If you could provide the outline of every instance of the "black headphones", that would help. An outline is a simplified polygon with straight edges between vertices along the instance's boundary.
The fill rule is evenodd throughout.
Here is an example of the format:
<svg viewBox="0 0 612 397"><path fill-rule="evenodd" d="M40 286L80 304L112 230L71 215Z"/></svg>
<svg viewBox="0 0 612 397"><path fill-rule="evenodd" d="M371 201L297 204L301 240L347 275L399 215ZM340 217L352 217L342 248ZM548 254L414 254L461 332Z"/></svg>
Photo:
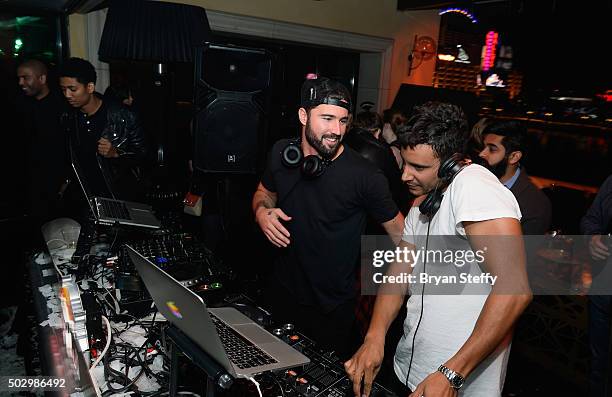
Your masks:
<svg viewBox="0 0 612 397"><path fill-rule="evenodd" d="M443 196L443 189L449 185L457 174L467 165L464 160L464 156L459 153L455 153L440 165L437 175L440 180L437 186L427 196L419 206L419 211L430 219L436 214L440 207Z"/></svg>
<svg viewBox="0 0 612 397"><path fill-rule="evenodd" d="M284 166L291 168L300 167L303 176L308 179L313 179L322 175L331 162L331 160L322 158L315 155L304 156L301 147L301 138L296 138L298 139L291 140L281 152L281 160Z"/></svg>

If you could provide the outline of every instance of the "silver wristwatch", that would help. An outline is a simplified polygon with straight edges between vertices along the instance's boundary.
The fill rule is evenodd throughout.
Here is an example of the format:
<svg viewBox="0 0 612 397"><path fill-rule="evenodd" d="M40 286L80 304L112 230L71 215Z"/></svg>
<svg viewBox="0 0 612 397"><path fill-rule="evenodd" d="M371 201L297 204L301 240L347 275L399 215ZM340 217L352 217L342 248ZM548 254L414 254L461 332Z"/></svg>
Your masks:
<svg viewBox="0 0 612 397"><path fill-rule="evenodd" d="M438 371L442 373L448 380L450 383L451 387L455 389L455 390L459 390L463 385L465 381L464 377L458 373L450 369L443 365L439 366Z"/></svg>

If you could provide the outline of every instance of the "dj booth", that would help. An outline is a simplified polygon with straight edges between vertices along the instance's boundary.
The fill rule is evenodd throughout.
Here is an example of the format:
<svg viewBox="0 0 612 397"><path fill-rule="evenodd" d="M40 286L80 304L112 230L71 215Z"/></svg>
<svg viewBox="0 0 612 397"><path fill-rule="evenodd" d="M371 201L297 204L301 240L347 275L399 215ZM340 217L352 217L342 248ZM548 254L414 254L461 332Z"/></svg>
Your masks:
<svg viewBox="0 0 612 397"><path fill-rule="evenodd" d="M43 375L65 379L65 388L52 390L60 395L89 396L126 394L148 396L169 395L224 396L353 396L352 384L344 372L343 364L333 352L324 350L292 324L276 324L272 315L236 288L236 275L215 254L190 234L163 229L139 230L116 226L100 226L90 223L82 226L67 217L44 224L42 231L49 250L34 256L29 266L38 324L39 346ZM240 350L246 358L239 360L235 358L223 329L214 320L217 335L211 338L200 338L172 316L179 318L189 313L179 311L172 301L165 301L166 307L158 310L128 251L130 246L150 266L163 270L181 290L188 290L202 301L201 312L208 316L222 307L232 307L269 332L269 341L283 343L307 358L301 365L254 372L252 376L238 375L240 368L266 364L251 357L248 349ZM392 392L375 383L371 396L394 396ZM222 340L224 352L212 352L209 339ZM237 327L232 338L250 343ZM227 356L226 365L220 359ZM166 313L172 321L165 318L162 312Z"/></svg>

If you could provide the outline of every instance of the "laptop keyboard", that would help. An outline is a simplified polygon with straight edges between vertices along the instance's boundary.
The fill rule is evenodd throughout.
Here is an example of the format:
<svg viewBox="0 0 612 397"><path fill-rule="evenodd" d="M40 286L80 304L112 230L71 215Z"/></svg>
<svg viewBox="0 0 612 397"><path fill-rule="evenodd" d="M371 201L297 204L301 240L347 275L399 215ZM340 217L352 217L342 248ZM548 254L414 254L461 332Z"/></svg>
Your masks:
<svg viewBox="0 0 612 397"><path fill-rule="evenodd" d="M113 201L105 200L100 200L102 206L103 214L108 217L121 219L125 219L129 220L132 219L129 213L127 206L122 202Z"/></svg>
<svg viewBox="0 0 612 397"><path fill-rule="evenodd" d="M219 336L229 358L238 368L243 369L269 364L277 363L277 361L256 346L223 322L211 313L209 313L212 320L216 327Z"/></svg>

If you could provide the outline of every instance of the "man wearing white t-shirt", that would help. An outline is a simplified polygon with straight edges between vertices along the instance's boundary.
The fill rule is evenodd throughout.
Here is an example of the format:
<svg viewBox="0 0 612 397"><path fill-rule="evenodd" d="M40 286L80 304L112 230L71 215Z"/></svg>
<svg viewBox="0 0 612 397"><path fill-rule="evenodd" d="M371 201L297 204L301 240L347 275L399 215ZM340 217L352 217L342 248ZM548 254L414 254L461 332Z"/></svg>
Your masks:
<svg viewBox="0 0 612 397"><path fill-rule="evenodd" d="M521 235L520 210L515 198L490 171L478 165L467 162L461 154L467 134L467 122L461 109L454 105L432 102L419 107L409 122L400 132L401 154L405 164L402 179L412 194L419 197L405 220L404 234L399 248L417 252L423 245L432 244L438 235L465 241L468 248L482 255L482 261L473 261L466 266L457 262L440 265L416 259L407 266L398 260L389 267L388 275L402 274L407 270L414 276L442 269L482 277L486 282L450 286L446 293L432 292L435 288L424 282L420 285L398 285L382 284L379 290L370 326L362 346L344 366L353 383L356 396L368 395L383 358L386 332L403 304L403 297L409 288L404 334L398 345L394 359L394 368L398 379L412 391L409 397L466 396L492 397L501 395L514 324L531 300L525 267L525 254Z"/></svg>

